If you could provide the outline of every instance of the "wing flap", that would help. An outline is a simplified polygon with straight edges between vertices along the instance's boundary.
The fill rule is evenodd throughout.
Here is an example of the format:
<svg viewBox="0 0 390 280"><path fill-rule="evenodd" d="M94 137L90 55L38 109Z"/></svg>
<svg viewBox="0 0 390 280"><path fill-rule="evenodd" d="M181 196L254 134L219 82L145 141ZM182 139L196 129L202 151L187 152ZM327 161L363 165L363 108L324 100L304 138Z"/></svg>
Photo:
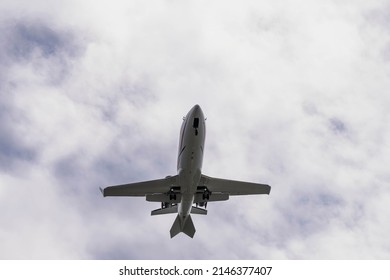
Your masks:
<svg viewBox="0 0 390 280"><path fill-rule="evenodd" d="M177 181L177 175L175 176L169 177L162 179L153 180L127 184L105 187L102 191L104 197L109 196L144 196L149 195L169 192L172 187L176 185Z"/></svg>
<svg viewBox="0 0 390 280"><path fill-rule="evenodd" d="M248 195L265 194L269 194L271 189L270 185L247 182L238 181L225 179L215 178L204 175L201 176L200 184L207 187L208 190L212 193L227 193L230 195Z"/></svg>
<svg viewBox="0 0 390 280"><path fill-rule="evenodd" d="M208 199L203 197L203 194L195 194L194 201L194 203L210 202L219 201L224 201L229 200L229 194L227 193L211 193Z"/></svg>
<svg viewBox="0 0 390 280"><path fill-rule="evenodd" d="M181 200L181 194L179 193L175 194L175 198L171 199L170 195L165 193L161 194L160 193L158 194L146 194L146 201L152 202L156 202L175 203L179 203Z"/></svg>

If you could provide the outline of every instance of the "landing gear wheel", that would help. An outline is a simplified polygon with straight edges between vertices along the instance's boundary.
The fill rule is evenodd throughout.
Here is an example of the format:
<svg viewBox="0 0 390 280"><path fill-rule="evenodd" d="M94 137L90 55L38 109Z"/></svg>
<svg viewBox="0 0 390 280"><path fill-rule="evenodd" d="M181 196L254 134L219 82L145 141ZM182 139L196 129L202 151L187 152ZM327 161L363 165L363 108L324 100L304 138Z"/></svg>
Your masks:
<svg viewBox="0 0 390 280"><path fill-rule="evenodd" d="M203 200L209 200L210 198L210 193L207 189L205 192L204 190L203 197L202 195Z"/></svg>
<svg viewBox="0 0 390 280"><path fill-rule="evenodd" d="M176 200L176 198L177 198L175 193L170 193L169 196L170 200Z"/></svg>

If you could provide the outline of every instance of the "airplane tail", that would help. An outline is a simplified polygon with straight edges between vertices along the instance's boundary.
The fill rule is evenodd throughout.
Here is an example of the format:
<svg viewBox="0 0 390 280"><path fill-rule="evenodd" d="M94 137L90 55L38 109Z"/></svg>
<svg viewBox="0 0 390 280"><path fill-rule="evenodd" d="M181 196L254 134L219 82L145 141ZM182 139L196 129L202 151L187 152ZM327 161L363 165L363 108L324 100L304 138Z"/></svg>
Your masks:
<svg viewBox="0 0 390 280"><path fill-rule="evenodd" d="M178 214L174 222L170 231L171 239L179 233L182 232L189 236L189 237L193 238L194 235L196 230L195 229L192 219L190 215L183 221L181 220L179 215Z"/></svg>

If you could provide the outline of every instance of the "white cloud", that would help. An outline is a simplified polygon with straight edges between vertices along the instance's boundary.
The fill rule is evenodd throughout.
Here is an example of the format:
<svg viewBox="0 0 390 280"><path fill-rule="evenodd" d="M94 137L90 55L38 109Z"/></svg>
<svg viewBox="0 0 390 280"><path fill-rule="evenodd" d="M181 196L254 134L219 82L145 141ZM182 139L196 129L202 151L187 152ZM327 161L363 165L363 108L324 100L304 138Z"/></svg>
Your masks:
<svg viewBox="0 0 390 280"><path fill-rule="evenodd" d="M380 1L315 1L276 1L235 3L228 1L212 3L204 1L157 1L152 5L139 1L101 2L97 5L91 1L62 3L53 6L44 0L25 3L15 1L1 3L3 19L0 29L5 39L0 42L0 115L0 203L5 210L0 213L2 249L0 258L38 258L60 259L65 258L204 259L309 258L388 258L390 254L386 239L389 196L387 168L389 164L388 102L389 80L389 24L383 11L387 3ZM208 117L206 147L203 172L208 175L269 183L272 187L271 196L234 198L227 202L210 204L208 217L193 217L197 232L193 240L180 235L173 240L169 239L169 230L175 216L150 217L149 211L160 206L135 198L102 198L98 190L100 186L161 177L175 173L178 135L182 117L195 103L199 103Z"/></svg>

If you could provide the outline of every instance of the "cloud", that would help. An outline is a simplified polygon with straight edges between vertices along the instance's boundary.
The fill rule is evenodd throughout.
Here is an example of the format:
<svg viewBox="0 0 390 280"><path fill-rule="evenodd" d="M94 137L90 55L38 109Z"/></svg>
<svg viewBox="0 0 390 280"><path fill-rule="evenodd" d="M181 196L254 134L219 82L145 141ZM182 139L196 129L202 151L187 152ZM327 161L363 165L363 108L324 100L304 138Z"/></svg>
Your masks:
<svg viewBox="0 0 390 280"><path fill-rule="evenodd" d="M224 1L219 3L166 1L147 6L142 2L120 2L116 5L103 0L99 5L88 1L81 3L71 1L53 6L43 0L33 3L2 3L0 54L0 198L0 234L2 259L319 259L367 258L386 259L390 254L387 240L389 211L388 170L389 165L388 92L390 88L387 53L389 41L385 4L380 1L335 3L327 1L264 2L248 1L239 5ZM97 187L157 178L175 174L177 148L181 118L196 103L200 104L208 119L203 173L213 176L268 183L272 186L271 196L235 197L227 201L208 205L208 216L193 216L197 232L193 240L181 235L169 240L169 230L175 216L150 217L150 211L160 206L138 198L102 198Z"/></svg>

